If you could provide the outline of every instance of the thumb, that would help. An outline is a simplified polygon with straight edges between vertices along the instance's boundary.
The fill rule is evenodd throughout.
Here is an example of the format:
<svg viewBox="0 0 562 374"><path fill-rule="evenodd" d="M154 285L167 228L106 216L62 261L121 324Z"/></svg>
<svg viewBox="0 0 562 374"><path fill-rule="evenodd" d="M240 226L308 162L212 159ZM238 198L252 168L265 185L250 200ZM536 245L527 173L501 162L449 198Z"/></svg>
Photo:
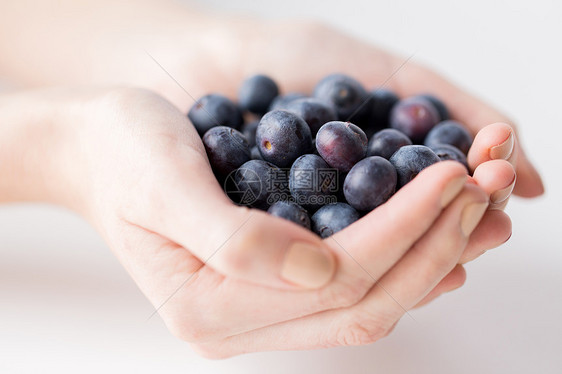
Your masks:
<svg viewBox="0 0 562 374"><path fill-rule="evenodd" d="M150 190L148 204L142 208L141 221L144 227L168 238L193 254L207 266L228 277L233 277L277 288L320 288L331 280L336 269L334 256L320 238L311 232L293 223L258 210L236 205L230 201L215 178L206 158L197 150L186 149L172 153L178 156L183 153L183 157L177 158L167 166L160 169L163 174Z"/></svg>

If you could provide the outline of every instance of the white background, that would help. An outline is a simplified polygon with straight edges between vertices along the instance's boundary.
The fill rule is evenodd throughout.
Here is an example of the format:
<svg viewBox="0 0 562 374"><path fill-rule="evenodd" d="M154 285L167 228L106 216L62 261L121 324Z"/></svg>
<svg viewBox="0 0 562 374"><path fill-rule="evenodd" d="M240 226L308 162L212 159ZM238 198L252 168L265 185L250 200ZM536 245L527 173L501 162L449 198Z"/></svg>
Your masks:
<svg viewBox="0 0 562 374"><path fill-rule="evenodd" d="M94 231L80 219L66 212L43 206L13 206L0 208L0 373L56 372L60 373L121 372L150 373L544 373L562 373L562 304L561 177L560 146L562 119L560 86L562 82L560 44L562 17L560 2L552 1L387 1L290 1L212 0L205 4L210 7L272 17L317 18L335 24L351 33L407 55L416 52L415 59L429 64L465 87L489 101L516 120L529 154L543 175L547 190L546 197L531 201L513 199L508 210L513 219L513 236L509 243L467 266L468 280L463 288L411 313L415 321L405 317L391 336L370 346L306 352L281 352L249 355L216 362L200 359L191 352L188 346L172 337L158 317L147 321L151 307Z"/></svg>

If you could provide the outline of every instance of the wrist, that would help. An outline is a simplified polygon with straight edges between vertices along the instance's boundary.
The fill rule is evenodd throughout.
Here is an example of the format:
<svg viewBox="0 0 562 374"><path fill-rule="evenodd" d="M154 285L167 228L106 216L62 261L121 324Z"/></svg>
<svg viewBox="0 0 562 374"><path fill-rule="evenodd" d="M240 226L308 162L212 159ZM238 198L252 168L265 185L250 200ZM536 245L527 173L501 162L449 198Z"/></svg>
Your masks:
<svg viewBox="0 0 562 374"><path fill-rule="evenodd" d="M0 96L0 203L13 202L44 202L65 205L70 205L74 195L65 173L64 166L68 161L64 156L71 141L70 127L66 125L65 101L57 95L55 90L7 94Z"/></svg>

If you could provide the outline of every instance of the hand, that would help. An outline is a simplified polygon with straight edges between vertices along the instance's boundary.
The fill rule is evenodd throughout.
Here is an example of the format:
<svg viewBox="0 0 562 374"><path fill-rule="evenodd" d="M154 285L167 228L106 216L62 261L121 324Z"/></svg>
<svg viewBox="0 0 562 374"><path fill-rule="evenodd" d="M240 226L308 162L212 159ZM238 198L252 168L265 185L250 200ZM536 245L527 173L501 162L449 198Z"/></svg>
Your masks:
<svg viewBox="0 0 562 374"><path fill-rule="evenodd" d="M84 149L67 151L73 161L82 160L84 178L70 177L71 186L82 180L79 197L70 194L59 199L85 214L100 231L150 300L155 304L171 330L208 356L221 357L263 349L292 349L372 342L387 333L405 311L463 283L465 274L462 266L454 266L504 242L510 234L510 219L500 210L487 211L470 237L459 231L463 208L471 202L482 202L498 190L508 199L515 176L513 167L501 158L517 162L519 194L532 197L543 189L529 162L525 167L516 138L514 152L489 151L513 134L511 127L498 123L479 132L468 159L479 187L467 185L445 209L440 203L445 185L463 173L457 165L445 162L428 169L384 206L325 242L290 223L232 205L224 196L210 173L199 139L175 109L159 98L142 91L120 90L86 97L87 114L77 115L83 124L76 135ZM233 94L243 76L258 71L269 73L282 83L285 91L308 90L323 75L337 70L350 73L371 87L382 83L403 61L321 26L247 23L243 25L214 20L222 39L212 47L231 45L231 49L208 48L204 59L183 58L181 52L201 57L199 47L180 48L188 33L166 36L156 52L148 49L192 95L199 96L211 90ZM495 113L425 69L409 63L388 85L402 95L428 91L446 99L455 117L467 124L474 132L486 124L496 121ZM113 80L127 77L161 92L184 110L192 104L189 98L156 66L153 74L117 74ZM305 242L319 255L314 276L293 263L291 272L283 272L283 255L292 242ZM265 58L264 50L292 50L294 54ZM333 51L320 50L318 41L329 37ZM306 288L317 287L328 281L335 270L331 283L317 290L295 290L298 284ZM372 244L374 226L384 241ZM302 67L302 55L308 56L309 68ZM341 61L333 56L356 56ZM476 119L464 105L480 115ZM278 274L293 275L289 280ZM255 38L272 34L270 39ZM274 48L288 44L291 48ZM112 82L111 73L104 78Z"/></svg>
<svg viewBox="0 0 562 374"><path fill-rule="evenodd" d="M36 198L62 204L81 213L95 226L175 335L191 343L201 354L211 357L225 357L246 352L274 349L306 349L330 346L370 343L387 334L406 311L445 290L460 286L464 280L464 269L457 264L463 252L478 252L504 241L510 233L508 225L479 222L488 204L488 194L481 188L467 181L464 168L455 162L442 162L427 169L386 203L346 229L323 241L307 230L263 212L236 206L227 199L211 172L198 136L183 114L167 101L147 91L132 89L114 89L107 91L52 90L15 96L0 100L0 111L4 123L13 123L16 115L5 115L12 108L39 108L26 122L30 134L21 134L24 139L39 131L50 135L39 140L54 147L35 155L32 146L26 159L41 163L41 154L50 154L49 162L31 186L48 194ZM34 169L29 165L14 165L13 170ZM47 122L48 132L41 131Z"/></svg>

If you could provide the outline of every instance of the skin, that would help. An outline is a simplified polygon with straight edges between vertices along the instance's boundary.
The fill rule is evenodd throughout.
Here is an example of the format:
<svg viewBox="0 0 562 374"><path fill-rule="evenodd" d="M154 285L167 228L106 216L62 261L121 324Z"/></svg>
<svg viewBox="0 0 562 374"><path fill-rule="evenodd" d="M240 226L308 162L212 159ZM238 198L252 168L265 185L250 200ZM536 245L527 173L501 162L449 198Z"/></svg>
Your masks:
<svg viewBox="0 0 562 374"><path fill-rule="evenodd" d="M184 114L194 101L144 52L148 51L195 98L209 92L219 92L234 98L240 81L248 75L259 71L276 78L284 92L298 91L309 92L320 78L335 71L350 73L370 88L383 83L405 60L319 24L260 21L198 14L173 2L141 1L132 4L83 1L31 2L14 0L0 15L0 74L25 90L0 95L0 202L41 201L62 205L79 213L95 226L173 333L205 357L222 358L262 350L286 350L369 344L387 335L406 312L464 284L466 275L462 264L505 242L511 234L511 219L502 211L511 192L529 198L544 193L540 178L524 153L512 121L429 69L409 61L386 85L402 97L428 91L445 100L454 118L467 125L476 138L467 158L474 173L443 206L442 197L447 183L465 174L462 166L450 161L431 166L384 204L349 227L324 241L296 224L233 204L227 199L212 174L201 141ZM295 241L310 243L330 253L337 267L331 281L317 289L303 289L278 277L284 252ZM488 202L490 196L502 189L505 199L489 207L470 236L461 231L462 210L471 203ZM48 85L110 85L105 88L42 88ZM512 135L514 142L513 152L499 152L497 147ZM147 89L115 87L130 84ZM113 12L101 11L110 5Z"/></svg>

